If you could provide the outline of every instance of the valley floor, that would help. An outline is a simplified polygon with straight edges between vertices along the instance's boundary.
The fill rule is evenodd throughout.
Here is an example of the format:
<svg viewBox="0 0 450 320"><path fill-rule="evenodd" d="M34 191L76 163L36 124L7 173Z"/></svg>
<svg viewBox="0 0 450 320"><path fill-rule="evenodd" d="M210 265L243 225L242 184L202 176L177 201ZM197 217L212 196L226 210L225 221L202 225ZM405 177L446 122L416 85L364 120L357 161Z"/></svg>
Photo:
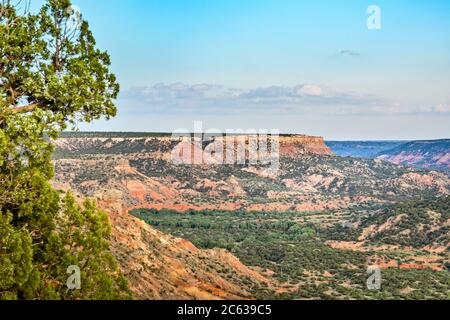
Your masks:
<svg viewBox="0 0 450 320"><path fill-rule="evenodd" d="M413 234L411 221L405 221L405 226L388 216L385 221L370 221L369 211L319 212L300 213L296 212L250 212L190 211L183 213L170 210L156 210L140 209L130 212L135 216L164 232L190 241L201 249L222 248L228 250L246 265L251 266L268 278L272 279L272 286L263 286L249 282L249 297L259 299L450 299L450 264L448 252L449 236L447 226L438 237L432 247L423 246L416 237L400 240L388 232L399 225ZM421 202L427 209L434 209L444 215L445 222L449 217L449 197L437 201ZM368 284L374 271L368 271L368 266L379 268L381 273L380 289L370 290ZM420 214L417 203L407 203L409 215ZM368 229L363 227L366 218L370 227L374 231L381 226L376 236L373 232L370 239L365 235ZM232 271L225 268L215 271L226 278L234 276ZM373 209L389 212L393 210L401 210L402 206ZM330 218L339 222L329 225ZM351 221L358 221L359 225L352 225Z"/></svg>

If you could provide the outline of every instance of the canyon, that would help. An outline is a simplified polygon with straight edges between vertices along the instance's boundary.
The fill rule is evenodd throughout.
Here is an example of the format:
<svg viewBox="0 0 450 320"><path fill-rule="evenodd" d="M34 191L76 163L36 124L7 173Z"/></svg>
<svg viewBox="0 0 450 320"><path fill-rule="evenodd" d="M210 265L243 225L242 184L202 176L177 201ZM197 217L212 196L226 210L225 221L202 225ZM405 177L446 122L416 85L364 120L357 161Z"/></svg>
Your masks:
<svg viewBox="0 0 450 320"><path fill-rule="evenodd" d="M326 143L337 155L345 157L360 157L370 159L378 159L400 165L413 166L419 168L430 170L438 170L444 172L450 172L450 139L440 139L438 140L399 141L327 141Z"/></svg>
<svg viewBox="0 0 450 320"><path fill-rule="evenodd" d="M338 157L326 145L323 138L300 135L287 135L279 137L279 169L274 171L264 164L207 164L202 161L196 164L173 164L173 150L182 142L172 139L170 135L149 133L66 133L56 141L54 186L61 190L73 190L81 199L86 197L95 198L101 207L109 213L113 234L111 246L136 298L141 299L249 299L258 297L273 297L276 292L289 295L299 287L282 280L277 266L242 263L246 255L239 256L221 247L202 247L201 242L195 245L181 233L180 229L161 230L131 214L135 210L171 210L196 217L197 212L242 212L263 214L298 212L302 217L285 221L299 226L312 225L331 231L335 226L347 225L351 228L340 229L342 234L358 231L358 236L352 240L365 250L359 252L383 259L385 250L375 251L372 242L387 227L384 221L369 223L360 231L361 219L367 219L382 206L423 197L436 197L450 195L450 177L444 172L419 170L411 167L405 167L378 160ZM445 245L447 238L441 235L436 241L421 245L420 263L411 258L394 265L415 270L427 269L428 265L437 270L445 270L445 253L440 252L437 260L427 260L428 253ZM353 247L344 245L348 239L339 237L328 240L330 250L354 251ZM387 228L401 232L413 232L393 228L403 220L399 220ZM393 252L406 250L408 245L397 248ZM307 269L304 274L316 274L314 270ZM212 142L206 142L201 147L203 151ZM328 274L330 270L325 270L321 273ZM323 281L330 281L322 275Z"/></svg>

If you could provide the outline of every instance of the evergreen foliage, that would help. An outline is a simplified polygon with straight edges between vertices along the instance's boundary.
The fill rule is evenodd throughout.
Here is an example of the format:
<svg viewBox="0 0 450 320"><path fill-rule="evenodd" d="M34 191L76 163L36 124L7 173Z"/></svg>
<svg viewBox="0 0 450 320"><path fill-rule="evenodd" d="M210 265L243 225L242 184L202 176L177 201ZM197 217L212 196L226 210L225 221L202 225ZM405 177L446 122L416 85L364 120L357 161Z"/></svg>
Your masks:
<svg viewBox="0 0 450 320"><path fill-rule="evenodd" d="M116 110L113 101L117 96L119 88L114 75L108 71L110 63L108 54L97 49L87 22L80 17L74 20L74 14L69 0L48 0L38 13L32 13L19 7L20 2L1 0L0 5L0 299L121 299L130 297L130 292L109 248L110 227L107 215L96 207L93 201L87 200L81 205L76 202L74 196L69 193L63 196L50 185L49 181L53 176L53 166L51 161L53 148L49 138L57 138L60 132L69 124L75 125L79 121L89 122L102 116L108 118L115 115ZM68 277L67 270L68 266L79 266L81 273L81 289L72 291L66 284Z"/></svg>

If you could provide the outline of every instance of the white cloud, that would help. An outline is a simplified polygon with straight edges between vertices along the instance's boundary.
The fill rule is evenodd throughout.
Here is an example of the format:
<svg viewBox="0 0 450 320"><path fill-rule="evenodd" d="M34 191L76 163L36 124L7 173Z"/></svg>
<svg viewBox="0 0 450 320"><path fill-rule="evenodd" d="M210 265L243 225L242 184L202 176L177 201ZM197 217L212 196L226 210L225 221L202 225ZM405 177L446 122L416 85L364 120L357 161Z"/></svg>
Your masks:
<svg viewBox="0 0 450 320"><path fill-rule="evenodd" d="M274 114L278 115L285 114L328 114L346 115L365 114L395 114L450 113L450 105L439 105L434 107L404 106L373 95L350 92L340 92L325 86L314 84L302 84L295 86L271 86L246 89L231 88L219 85L207 84L198 84L192 85L181 83L166 84L161 83L148 87L138 87L127 90L122 93L120 99L121 112L128 110L140 114L171 114L175 115L186 114L216 115L237 114Z"/></svg>
<svg viewBox="0 0 450 320"><path fill-rule="evenodd" d="M301 85L294 88L295 91L298 95L303 96L321 96L323 92L323 89L319 86L317 85L307 84L305 85Z"/></svg>

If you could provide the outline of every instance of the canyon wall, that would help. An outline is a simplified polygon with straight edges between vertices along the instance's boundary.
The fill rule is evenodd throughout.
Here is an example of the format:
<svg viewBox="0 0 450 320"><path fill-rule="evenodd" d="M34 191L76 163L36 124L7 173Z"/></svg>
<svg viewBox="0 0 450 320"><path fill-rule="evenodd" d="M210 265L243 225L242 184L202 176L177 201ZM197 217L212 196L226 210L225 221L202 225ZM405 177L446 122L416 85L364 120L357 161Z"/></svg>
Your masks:
<svg viewBox="0 0 450 320"><path fill-rule="evenodd" d="M169 134L134 134L120 133L116 134L108 133L72 133L65 134L55 142L57 148L56 157L88 154L92 155L105 154L145 154L167 159L176 147L180 148L180 144L189 142L190 146L182 146L185 150L190 148L193 152L210 147L212 143L222 142L224 152L226 152L227 144L232 140L232 144L237 148L238 142L244 141L247 154L252 142L258 142L259 148L267 144L267 149L270 151L275 138L273 137L268 139L264 136L244 135L238 135L223 137L206 138L202 141L194 139L173 139ZM322 137L318 137L302 135L279 135L278 140L279 153L281 157L296 157L303 154L333 155L331 149L327 147ZM264 144L260 144L264 140Z"/></svg>

